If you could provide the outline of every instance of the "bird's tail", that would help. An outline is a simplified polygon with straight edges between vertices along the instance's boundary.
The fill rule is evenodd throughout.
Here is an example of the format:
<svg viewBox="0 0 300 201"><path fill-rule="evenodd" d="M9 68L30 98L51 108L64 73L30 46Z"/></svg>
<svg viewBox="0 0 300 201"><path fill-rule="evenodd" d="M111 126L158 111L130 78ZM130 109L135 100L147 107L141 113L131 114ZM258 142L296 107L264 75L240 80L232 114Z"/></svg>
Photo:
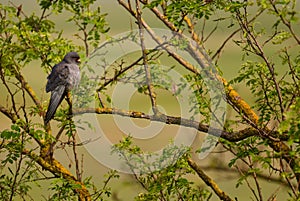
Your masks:
<svg viewBox="0 0 300 201"><path fill-rule="evenodd" d="M51 92L51 96L50 101L46 114L45 119L44 118L45 125L52 119L58 107L62 101L64 97L65 93L65 86L60 86Z"/></svg>

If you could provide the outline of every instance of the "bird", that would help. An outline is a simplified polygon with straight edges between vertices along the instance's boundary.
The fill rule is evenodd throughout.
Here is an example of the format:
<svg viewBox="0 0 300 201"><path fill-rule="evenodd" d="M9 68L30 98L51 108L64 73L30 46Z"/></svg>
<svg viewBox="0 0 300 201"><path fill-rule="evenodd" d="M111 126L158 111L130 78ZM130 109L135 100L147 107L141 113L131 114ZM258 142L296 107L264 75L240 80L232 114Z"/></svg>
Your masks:
<svg viewBox="0 0 300 201"><path fill-rule="evenodd" d="M79 67L80 61L80 57L77 52L68 52L64 57L62 61L53 67L51 72L47 78L46 93L51 92L50 100L46 114L44 120L45 126L52 119L58 107L68 92L77 87L80 81L80 71Z"/></svg>

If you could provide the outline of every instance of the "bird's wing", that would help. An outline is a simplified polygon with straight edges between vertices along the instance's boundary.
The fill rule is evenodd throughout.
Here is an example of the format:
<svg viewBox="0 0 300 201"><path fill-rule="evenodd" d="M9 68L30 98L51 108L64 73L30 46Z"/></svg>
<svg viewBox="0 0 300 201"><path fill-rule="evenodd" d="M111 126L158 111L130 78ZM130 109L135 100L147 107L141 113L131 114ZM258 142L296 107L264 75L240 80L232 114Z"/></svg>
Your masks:
<svg viewBox="0 0 300 201"><path fill-rule="evenodd" d="M46 92L52 91L51 92L51 96L50 101L47 112L45 118L45 123L47 124L53 117L58 107L62 101L65 95L66 91L66 87L69 73L68 64L64 62L62 62L54 66L49 76L48 77L48 81L46 87Z"/></svg>
<svg viewBox="0 0 300 201"><path fill-rule="evenodd" d="M55 113L58 107L62 101L65 95L65 86L63 85L58 85L53 91L52 89L50 101L45 118L45 124L46 124L51 120Z"/></svg>
<svg viewBox="0 0 300 201"><path fill-rule="evenodd" d="M48 81L46 87L46 92L52 91L56 89L55 88L61 85L66 85L66 84L68 77L69 71L68 64L64 63L66 62L61 62L53 67L51 72L47 79L48 79Z"/></svg>

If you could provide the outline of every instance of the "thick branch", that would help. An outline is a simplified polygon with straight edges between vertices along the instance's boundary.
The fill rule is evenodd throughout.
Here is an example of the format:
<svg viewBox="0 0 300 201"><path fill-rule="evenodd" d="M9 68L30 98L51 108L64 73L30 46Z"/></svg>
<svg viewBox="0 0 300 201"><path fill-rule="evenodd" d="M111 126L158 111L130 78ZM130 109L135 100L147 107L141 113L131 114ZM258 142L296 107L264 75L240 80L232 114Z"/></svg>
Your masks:
<svg viewBox="0 0 300 201"><path fill-rule="evenodd" d="M225 87L226 96L228 101L232 102L238 109L240 111L251 121L255 124L259 123L258 122L258 117L254 111L251 108L248 103L244 101L241 97L228 83L223 77L217 76L215 75L217 79L222 82ZM176 53L166 46L162 46L164 50L166 50L169 54L171 56L188 70L196 74L200 74L199 70ZM170 30L175 31L181 36L181 31L176 29L176 26L172 23L161 13L155 7L151 9L155 14ZM195 51L195 48L192 48L189 44L189 50L192 55L198 62L205 63L210 61L206 61L207 57L206 55L201 55L205 52L200 49L201 53ZM142 19L140 20L143 26L155 41L159 44L163 44L163 40L159 38L146 22ZM132 11L128 5L124 1L118 0L119 3L136 18L137 18L136 12Z"/></svg>
<svg viewBox="0 0 300 201"><path fill-rule="evenodd" d="M41 103L35 93L31 86L27 83L24 77L23 77L20 73L16 75L16 77L22 85L22 86L27 92L34 102L37 107L38 107L41 112L43 108Z"/></svg>
<svg viewBox="0 0 300 201"><path fill-rule="evenodd" d="M11 112L5 107L1 105L0 106L0 112L4 114L6 116L14 123L17 121L18 117L12 112Z"/></svg>
<svg viewBox="0 0 300 201"><path fill-rule="evenodd" d="M183 126L186 127L193 128L201 132L208 133L209 130L211 135L217 136L232 142L237 142L252 136L260 136L259 131L250 127L248 128L233 132L228 132L224 130L221 131L217 129L209 128L209 126L198 122L193 120L177 117L167 115L160 113L152 115L137 111L129 111L121 109L113 108L102 108L87 108L73 109L73 114L78 115L87 113L106 114L110 114L117 115L125 117L143 119L153 121L161 122L166 124ZM278 133L276 131L268 133L277 137ZM217 135L221 133L221 137Z"/></svg>
<svg viewBox="0 0 300 201"><path fill-rule="evenodd" d="M84 185L84 184L78 181L77 180L65 167L56 160L52 158L49 160L37 155L35 153L25 149L24 151L23 149L23 154L27 155L29 157L40 165L43 169L47 170L53 174L58 178L62 177L72 183L74 183L80 186L80 187L75 189L75 192L79 194L79 197L80 201L90 201L91 199L91 197L88 191Z"/></svg>
<svg viewBox="0 0 300 201"><path fill-rule="evenodd" d="M269 133L273 133L267 129L261 129L259 124L257 115L246 101L244 101L241 97L223 77L216 75L212 75L212 77L216 77L219 81L223 83L225 90L227 100L237 112L241 113L243 118L258 132L258 136L268 139L269 144L275 151L280 152L285 161L287 162L294 171L296 178L300 185L300 175L296 171L298 166L296 161L291 157L289 153L290 149L283 141L279 141L277 136L273 139ZM169 48L165 46L164 48L173 58L187 69L196 74L200 74L196 68L178 55ZM202 58L207 58L204 51L200 47L197 49L193 48L189 43L188 51L199 63L202 67L202 69L208 71L208 69L203 69L202 62L210 62L208 61L202 61ZM182 31L175 28L177 27L172 23L156 8L150 8L160 20L171 30L177 32L181 36ZM158 38L155 33L143 19L140 20L143 26L151 36L158 44L162 44L162 39ZM117 0L131 15L137 19L137 14L131 8L131 7L121 0ZM143 3L147 3L146 1L142 1ZM197 52L198 49L201 52Z"/></svg>
<svg viewBox="0 0 300 201"><path fill-rule="evenodd" d="M221 190L214 180L212 180L209 176L205 174L199 166L190 158L188 158L187 161L190 166L207 185L208 186L212 188L212 189L220 199L220 200L229 201L233 201L225 192Z"/></svg>

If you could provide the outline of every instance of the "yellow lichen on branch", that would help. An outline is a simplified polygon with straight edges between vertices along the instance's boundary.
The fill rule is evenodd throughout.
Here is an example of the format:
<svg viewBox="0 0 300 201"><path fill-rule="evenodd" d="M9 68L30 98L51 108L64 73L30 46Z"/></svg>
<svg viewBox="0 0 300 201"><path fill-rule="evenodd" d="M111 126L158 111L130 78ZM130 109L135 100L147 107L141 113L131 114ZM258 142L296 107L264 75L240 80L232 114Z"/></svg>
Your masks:
<svg viewBox="0 0 300 201"><path fill-rule="evenodd" d="M187 161L190 166L198 175L208 186L212 188L212 189L220 199L220 200L229 201L233 201L225 192L220 189L216 182L203 172L201 168L190 158L188 158Z"/></svg>
<svg viewBox="0 0 300 201"><path fill-rule="evenodd" d="M79 182L71 173L70 171L66 169L63 165L53 158L45 158L38 155L31 151L24 149L22 153L26 155L36 162L44 169L50 172L59 178L60 177L64 178L64 179L69 181L70 183L74 183L75 185L79 187L73 190L78 194L78 196L80 201L90 201L91 197L88 190L86 188L83 183Z"/></svg>
<svg viewBox="0 0 300 201"><path fill-rule="evenodd" d="M253 111L247 102L243 100L239 94L233 88L223 77L218 76L219 80L221 80L222 81L225 88L225 90L226 96L230 103L231 103L240 111L253 123L256 125L258 124L258 118L257 114Z"/></svg>

